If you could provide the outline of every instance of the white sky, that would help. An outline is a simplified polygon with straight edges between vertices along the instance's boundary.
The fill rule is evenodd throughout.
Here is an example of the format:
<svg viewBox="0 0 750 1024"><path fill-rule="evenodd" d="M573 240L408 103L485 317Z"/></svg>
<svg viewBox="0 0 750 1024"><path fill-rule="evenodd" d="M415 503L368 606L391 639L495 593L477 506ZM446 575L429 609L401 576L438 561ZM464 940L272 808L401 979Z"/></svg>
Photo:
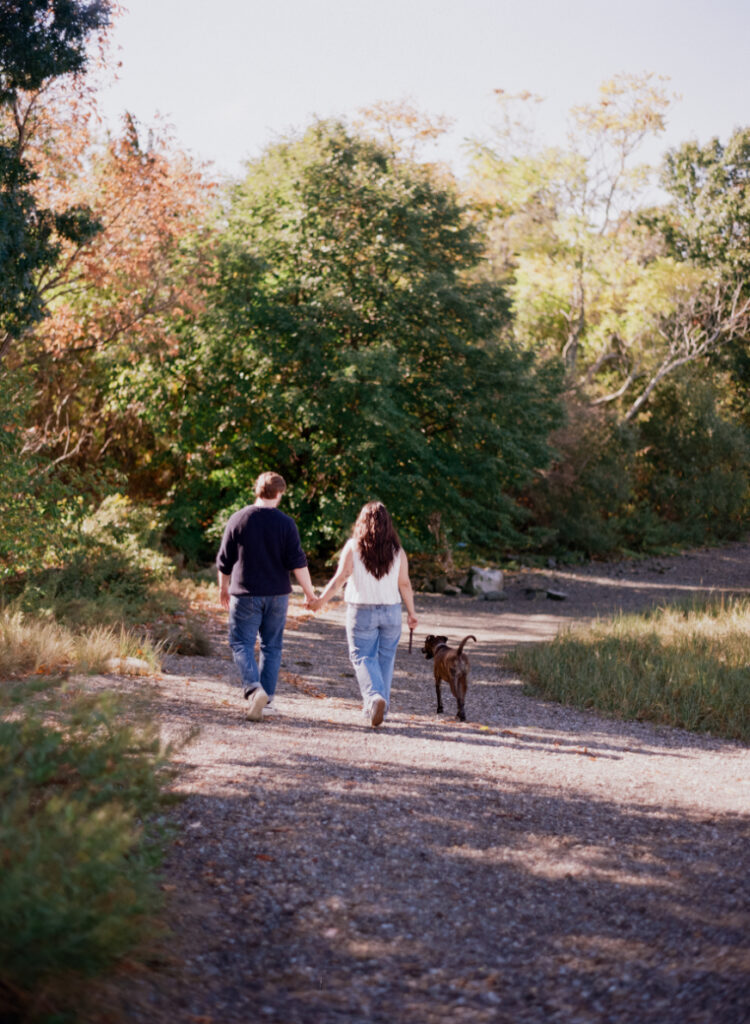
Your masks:
<svg viewBox="0 0 750 1024"><path fill-rule="evenodd" d="M683 97L672 113L667 133L648 156L655 160L667 147L695 137L704 142L716 134L724 141L734 127L750 125L750 0L125 0L128 10L114 32L122 65L119 81L101 96L105 115L111 123L126 109L147 125L159 112L173 125L179 143L199 159L213 162L216 173L240 175L243 161L257 156L277 135L306 126L313 117L352 116L358 108L378 101L410 98L421 111L453 117L456 125L435 155L450 161L459 174L464 169L463 140L487 134L498 113L492 90L529 91L546 97L538 121L543 141L559 141L568 107L595 100L599 83L617 73L650 71L671 77L670 88Z"/></svg>

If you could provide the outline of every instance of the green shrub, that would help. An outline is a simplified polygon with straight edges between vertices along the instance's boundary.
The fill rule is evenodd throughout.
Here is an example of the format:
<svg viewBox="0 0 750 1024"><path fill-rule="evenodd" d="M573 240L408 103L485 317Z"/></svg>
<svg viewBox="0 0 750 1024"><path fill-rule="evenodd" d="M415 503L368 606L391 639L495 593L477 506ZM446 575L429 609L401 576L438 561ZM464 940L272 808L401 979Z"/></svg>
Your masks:
<svg viewBox="0 0 750 1024"><path fill-rule="evenodd" d="M39 563L50 543L58 541L65 531L65 511L70 508L70 492L58 479L51 479L46 471L49 467L42 458L26 452L26 417L33 400L32 384L29 371L12 370L3 364L0 368L0 387L3 397L0 407L0 580L16 575Z"/></svg>
<svg viewBox="0 0 750 1024"><path fill-rule="evenodd" d="M94 513L71 523L65 545L50 553L57 564L27 573L24 577L6 582L2 595L16 602L24 610L49 616L72 625L107 624L138 621L153 585L168 578L173 568L167 557L158 549L162 523L152 508L135 505L122 495L112 495L105 499Z"/></svg>
<svg viewBox="0 0 750 1024"><path fill-rule="evenodd" d="M721 403L716 383L703 379L697 369L690 369L666 383L652 399L645 414L635 424L618 424L610 413L571 405L566 426L551 437L558 454L557 462L521 496L536 525L548 531L543 550L556 554L581 553L591 559L626 553L653 553L737 539L750 527L750 433L739 417Z"/></svg>
<svg viewBox="0 0 750 1024"><path fill-rule="evenodd" d="M650 414L639 427L640 448L642 452L637 489L640 503L654 510L670 542L682 545L697 545L739 538L750 524L750 435L740 419L720 406L716 386L712 381L703 379L697 370L691 370L664 386L652 403ZM640 531L633 531L632 537L640 542Z"/></svg>
<svg viewBox="0 0 750 1024"><path fill-rule="evenodd" d="M76 978L97 974L134 947L153 929L160 902L157 870L166 834L157 816L165 801L169 751L163 750L153 725L123 723L122 712L111 696L85 697L71 703L53 691L47 698L44 718L27 706L22 720L0 720L0 1019L22 1020L32 1002L49 1012L58 1001L78 1000Z"/></svg>
<svg viewBox="0 0 750 1024"><path fill-rule="evenodd" d="M636 444L632 431L618 427L613 417L604 411L571 404L568 408L566 425L552 435L551 441L557 453L556 462L522 495L522 501L531 511L534 524L547 532L542 550L559 555L581 554L587 558L607 556L622 547L621 517L634 501L633 461Z"/></svg>

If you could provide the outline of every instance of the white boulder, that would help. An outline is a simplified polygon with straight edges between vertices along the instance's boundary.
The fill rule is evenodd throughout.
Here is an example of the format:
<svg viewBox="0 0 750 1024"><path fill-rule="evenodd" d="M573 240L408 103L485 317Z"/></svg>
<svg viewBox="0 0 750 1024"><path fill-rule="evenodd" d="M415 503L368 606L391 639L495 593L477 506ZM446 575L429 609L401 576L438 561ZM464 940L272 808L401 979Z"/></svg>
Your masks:
<svg viewBox="0 0 750 1024"><path fill-rule="evenodd" d="M493 592L491 593L501 592L503 589L503 574L502 570L472 566L469 582L470 592L478 595Z"/></svg>

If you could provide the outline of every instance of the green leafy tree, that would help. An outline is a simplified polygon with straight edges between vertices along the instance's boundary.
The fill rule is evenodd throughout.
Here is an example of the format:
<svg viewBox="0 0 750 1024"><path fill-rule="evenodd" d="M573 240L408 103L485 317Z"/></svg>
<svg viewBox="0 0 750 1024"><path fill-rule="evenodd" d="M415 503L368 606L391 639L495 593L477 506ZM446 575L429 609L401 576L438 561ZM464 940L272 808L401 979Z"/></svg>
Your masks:
<svg viewBox="0 0 750 1024"><path fill-rule="evenodd" d="M651 75L620 75L602 84L597 102L572 108L567 146L535 146L529 126L512 115L519 104L524 108L540 99L527 93L514 97L498 91L504 118L494 140L476 147L474 190L490 223L492 273L507 277L511 288L519 338L535 347L546 346L560 353L572 384L588 369L612 330L601 321L614 304L621 306L643 253L643 241L633 234L633 210L649 172L635 161L644 138L663 131L669 100L662 84Z"/></svg>
<svg viewBox="0 0 750 1024"><path fill-rule="evenodd" d="M103 0L0 0L0 359L6 356L13 343L42 318L44 308L37 286L39 274L54 267L64 240L75 245L95 234L99 225L88 209L79 205L54 210L38 203L34 190L36 172L26 158L31 110L24 97L28 91L39 92L58 79L85 71L89 55L87 47L92 34L108 26L112 4ZM21 569L48 544L60 514L57 504L64 492L50 489L41 461L29 456L24 444L24 414L32 399L28 368L2 366L0 384L6 394L16 397L12 406L7 402L0 417L0 576Z"/></svg>
<svg viewBox="0 0 750 1024"><path fill-rule="evenodd" d="M750 382L747 340L750 311L747 289L750 227L748 194L750 135L737 131L727 146L687 144L667 155L661 181L672 200L654 210L648 168L637 166L638 149L647 135L661 132L670 101L661 83L647 76L620 76L602 86L597 103L574 109L567 147L537 147L524 121L511 121L519 104L526 111L533 96L500 97L508 118L496 140L477 148L473 196L491 243L482 271L486 279L504 281L511 296L515 335L522 346L559 354L565 364L569 415L566 427L552 438L560 457L523 497L552 548L600 555L624 549L649 549L734 535L746 516L746 440L739 417L746 404L728 378ZM673 463L659 439L669 438L677 461ZM710 487L700 486L711 464ZM701 371L707 377L706 388L698 389ZM711 488L722 489L709 500Z"/></svg>
<svg viewBox="0 0 750 1024"><path fill-rule="evenodd" d="M669 255L704 270L710 277L712 288L705 293L701 307L694 310L686 327L697 334L703 328L703 336L710 341L706 351L714 367L728 369L739 392L737 405L746 409L750 380L750 167L750 127L736 130L725 145L716 138L704 146L692 141L672 150L665 156L660 183L672 199L667 207L644 216L644 221L661 234Z"/></svg>
<svg viewBox="0 0 750 1024"><path fill-rule="evenodd" d="M732 272L737 280L750 278L750 127L735 130L726 145L716 137L703 147L697 142L689 142L668 152L662 167L661 184L671 197L671 202L659 224L672 253L679 259L704 266L719 264Z"/></svg>
<svg viewBox="0 0 750 1024"><path fill-rule="evenodd" d="M649 196L650 169L635 162L645 137L662 132L670 100L662 84L651 75L622 76L602 84L598 102L573 108L567 147L534 147L514 138L515 124L501 132L497 142L477 148L475 194L488 222L492 245L487 266L494 275L506 280L512 297L516 336L526 346L560 353L566 367L568 389L581 400L614 408L624 423L636 419L666 377L711 352L736 330L749 311L736 295L727 308L724 279L714 266L686 258L685 252L667 244L666 235L643 210ZM502 97L506 109L518 97ZM728 315L717 315L717 300Z"/></svg>
<svg viewBox="0 0 750 1024"><path fill-rule="evenodd" d="M179 524L222 520L227 508L247 501L254 475L272 465L293 483L287 504L299 517L307 546L321 551L334 549L364 500L377 496L389 505L410 545L463 543L490 550L518 539L512 527L519 513L510 496L549 458L546 437L558 417L558 372L497 338L508 317L505 296L498 286L468 280L484 251L482 234L470 224L453 186L435 173L333 123L318 122L300 138L271 147L231 194L207 314L162 379L162 408L175 395L181 409L179 434L185 472L174 494L173 519Z"/></svg>
<svg viewBox="0 0 750 1024"><path fill-rule="evenodd" d="M639 424L640 464L636 490L642 515L645 508L653 510L663 536L670 542L697 545L729 539L739 539L746 530L750 513L750 432L727 407L726 390L719 374L707 375L703 367L688 366L679 373L672 375L654 398L649 415Z"/></svg>
<svg viewBox="0 0 750 1024"><path fill-rule="evenodd" d="M57 258L61 238L77 242L91 235L97 228L96 223L83 208L56 211L39 207L30 187L36 176L24 156L28 110L20 99L24 92L37 91L54 79L84 71L88 60L87 46L92 33L108 26L112 4L105 0L0 0L0 110L4 129L0 137L0 358L16 337L42 316L43 308L35 284L35 275L43 268L53 265Z"/></svg>

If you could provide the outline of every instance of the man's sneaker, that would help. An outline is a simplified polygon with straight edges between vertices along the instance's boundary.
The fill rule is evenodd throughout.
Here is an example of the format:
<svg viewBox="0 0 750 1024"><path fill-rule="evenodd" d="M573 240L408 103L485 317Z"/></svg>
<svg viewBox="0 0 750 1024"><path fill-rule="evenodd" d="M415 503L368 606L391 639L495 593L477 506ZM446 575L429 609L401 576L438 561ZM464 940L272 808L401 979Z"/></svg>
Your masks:
<svg viewBox="0 0 750 1024"><path fill-rule="evenodd" d="M268 695L262 687L259 686L251 692L248 698L248 706L246 714L246 719L250 721L260 721L262 718L263 709L268 702Z"/></svg>
<svg viewBox="0 0 750 1024"><path fill-rule="evenodd" d="M276 715L280 714L279 710L274 698L271 698L262 710L263 717Z"/></svg>
<svg viewBox="0 0 750 1024"><path fill-rule="evenodd" d="M386 707L386 702L384 698L378 696L373 699L370 706L370 724L374 727L381 725L384 718Z"/></svg>

